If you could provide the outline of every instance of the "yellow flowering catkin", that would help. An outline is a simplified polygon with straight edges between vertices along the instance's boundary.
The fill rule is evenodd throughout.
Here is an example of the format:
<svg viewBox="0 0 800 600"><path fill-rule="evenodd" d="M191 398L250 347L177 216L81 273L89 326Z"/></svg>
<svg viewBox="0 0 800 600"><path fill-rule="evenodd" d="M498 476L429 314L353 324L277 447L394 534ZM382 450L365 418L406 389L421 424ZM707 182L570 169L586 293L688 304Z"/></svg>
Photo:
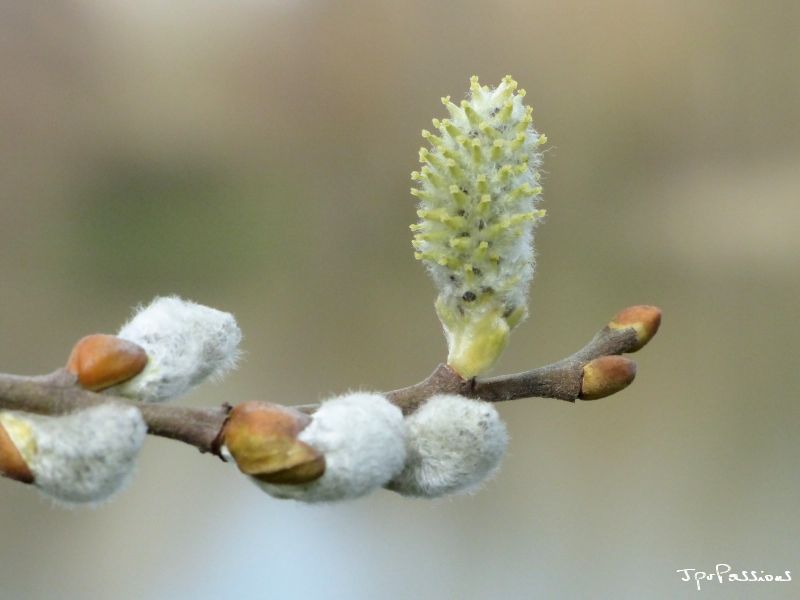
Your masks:
<svg viewBox="0 0 800 600"><path fill-rule="evenodd" d="M413 224L415 257L425 263L439 291L435 309L445 329L449 349L448 364L464 378L474 377L490 368L506 346L510 330L523 320L527 314L526 293L534 271L533 248L533 226L545 213L535 208L541 189L537 170L541 163L540 149L547 139L533 128L530 107L523 104L524 90L517 90L517 82L507 75L495 89L479 85L478 77L472 77L469 98L456 105L448 97L442 99L450 118L432 120L438 134L424 130L422 134L431 146L420 150L421 169L411 174L417 185L410 192L419 199L419 223Z"/></svg>

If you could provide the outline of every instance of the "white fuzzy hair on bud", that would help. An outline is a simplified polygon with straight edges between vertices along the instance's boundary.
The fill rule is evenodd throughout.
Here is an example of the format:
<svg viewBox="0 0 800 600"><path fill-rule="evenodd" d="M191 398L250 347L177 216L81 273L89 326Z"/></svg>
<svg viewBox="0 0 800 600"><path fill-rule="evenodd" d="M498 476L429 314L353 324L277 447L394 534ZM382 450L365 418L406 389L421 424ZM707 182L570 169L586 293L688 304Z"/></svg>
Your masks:
<svg viewBox="0 0 800 600"><path fill-rule="evenodd" d="M489 403L456 395L438 395L432 397L406 420L408 431L408 456L404 470L388 484L388 488L403 495L432 498L457 493L467 493L475 491L488 479L496 473L507 448L508 436L506 428L495 408Z"/></svg>
<svg viewBox="0 0 800 600"><path fill-rule="evenodd" d="M209 378L217 379L236 366L239 354L238 348L242 335L234 317L228 313L175 297L159 297L137 312L119 331L118 336L141 346L147 354L148 362L144 370L138 375L118 386L110 388L107 392L150 402L159 402L173 399L186 393L192 388Z"/></svg>
<svg viewBox="0 0 800 600"><path fill-rule="evenodd" d="M2 420L13 425L6 428L34 476L34 483L44 494L65 505L94 504L104 502L127 485L135 469L135 462L147 432L147 427L140 412L134 407L112 404L105 404L63 416L43 416L20 413L3 413Z"/></svg>
<svg viewBox="0 0 800 600"><path fill-rule="evenodd" d="M270 484L253 479L253 481L269 494L279 498L288 498L311 503L326 502L357 498L383 486L402 469L406 459L405 423L400 409L380 394L359 392L345 395L325 401L313 415L311 422L297 438L324 454L326 465L324 474L320 479L301 485Z"/></svg>

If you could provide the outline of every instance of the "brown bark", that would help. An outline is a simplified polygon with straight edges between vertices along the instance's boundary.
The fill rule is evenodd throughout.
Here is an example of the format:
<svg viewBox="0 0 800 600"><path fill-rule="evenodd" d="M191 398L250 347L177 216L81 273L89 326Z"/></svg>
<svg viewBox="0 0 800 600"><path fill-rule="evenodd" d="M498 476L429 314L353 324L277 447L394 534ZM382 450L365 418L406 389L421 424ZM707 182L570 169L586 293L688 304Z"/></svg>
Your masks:
<svg viewBox="0 0 800 600"><path fill-rule="evenodd" d="M386 397L409 415L428 398L437 394L458 394L493 402L533 397L553 398L573 402L581 397L584 369L594 359L637 351L656 333L660 322L660 310L654 307L638 306L623 310L588 343L574 354L549 365L519 373L483 379L464 380L446 365L439 365L428 378L416 384L386 393ZM13 410L52 415L63 414L104 403L117 402L136 406L143 415L151 434L174 439L195 446L201 451L219 455L219 436L231 408L228 404L213 408L200 408L144 403L119 397L94 393L78 386L76 376L63 368L49 375L30 377L0 374L0 409ZM611 382L608 388L612 394L631 382L636 366L631 363L629 370L609 369L608 378L628 376ZM297 407L307 413L313 413L318 404Z"/></svg>

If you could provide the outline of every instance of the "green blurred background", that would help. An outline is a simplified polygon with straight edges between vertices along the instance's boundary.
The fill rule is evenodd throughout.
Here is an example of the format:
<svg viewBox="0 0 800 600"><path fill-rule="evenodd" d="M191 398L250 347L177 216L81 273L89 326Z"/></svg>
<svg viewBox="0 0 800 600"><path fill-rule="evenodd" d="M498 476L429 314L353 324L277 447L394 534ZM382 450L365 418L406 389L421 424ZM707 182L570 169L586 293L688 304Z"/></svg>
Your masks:
<svg viewBox="0 0 800 600"><path fill-rule="evenodd" d="M549 135L544 184L548 221L537 232L538 269L531 296L531 318L516 333L496 373L524 370L575 351L619 309L638 302L661 305L665 316L660 334L639 356L639 380L609 400L576 404L534 399L500 405L513 439L503 472L477 496L434 502L408 500L385 492L351 503L314 508L272 499L220 462L171 441L149 439L133 486L113 503L96 510L56 510L30 488L0 480L1 598L122 599L312 598L360 599L635 598L797 598L800 584L706 584L699 595L675 570L709 570L722 561L736 568L800 575L797 336L800 244L800 4L791 1L611 2L538 1L354 2L230 0L5 3L0 8L0 307L0 369L37 374L63 363L73 342L87 332L114 332L135 304L172 292L235 313L245 333L246 362L224 383L203 388L185 401L199 406L252 399L305 404L351 388L392 389L423 378L446 354L432 304L434 288L412 256L407 225L415 218L408 173L415 168L420 130L441 114L440 95L462 96L473 73L489 84L510 73L527 89L537 128Z"/></svg>

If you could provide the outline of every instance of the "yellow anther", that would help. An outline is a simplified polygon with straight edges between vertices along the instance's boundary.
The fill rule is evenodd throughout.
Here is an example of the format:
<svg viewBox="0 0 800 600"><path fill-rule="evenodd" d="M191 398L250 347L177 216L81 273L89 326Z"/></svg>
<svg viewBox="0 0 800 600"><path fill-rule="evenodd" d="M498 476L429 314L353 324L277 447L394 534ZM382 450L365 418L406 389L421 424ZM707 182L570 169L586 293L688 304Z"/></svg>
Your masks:
<svg viewBox="0 0 800 600"><path fill-rule="evenodd" d="M511 149L515 151L522 147L526 139L525 133L520 132L522 133L518 133L516 137L510 144Z"/></svg>
<svg viewBox="0 0 800 600"><path fill-rule="evenodd" d="M458 204L462 206L468 202L469 198L458 186L454 184L449 187L449 192L453 198Z"/></svg>
<svg viewBox="0 0 800 600"><path fill-rule="evenodd" d="M510 178L512 174L513 168L509 165L505 165L499 169L497 175L498 180L501 184L505 184Z"/></svg>
<svg viewBox="0 0 800 600"><path fill-rule="evenodd" d="M470 239L465 237L454 237L449 240L449 244L451 248L458 249L465 249L469 247L470 243Z"/></svg>
<svg viewBox="0 0 800 600"><path fill-rule="evenodd" d="M456 161L452 159L448 159L446 162L446 166L448 171L453 178L460 179L463 175L463 171L458 165Z"/></svg>
<svg viewBox="0 0 800 600"><path fill-rule="evenodd" d="M461 104L461 108L462 108L471 126L476 127L480 124L480 118L471 105L465 100Z"/></svg>
<svg viewBox="0 0 800 600"><path fill-rule="evenodd" d="M451 137L456 138L460 137L463 133L449 120L443 120L442 123L445 132L451 136Z"/></svg>
<svg viewBox="0 0 800 600"><path fill-rule="evenodd" d="M471 145L471 152L473 161L477 164L481 164L483 162L483 158L481 150L481 145L479 141L475 140Z"/></svg>
<svg viewBox="0 0 800 600"><path fill-rule="evenodd" d="M500 160L503 155L503 148L504 144L503 141L498 139L493 142L491 153L491 160L496 161Z"/></svg>
<svg viewBox="0 0 800 600"><path fill-rule="evenodd" d="M479 124L478 128L481 132L492 140L497 139L500 135L498 131L487 122L484 121Z"/></svg>
<svg viewBox="0 0 800 600"><path fill-rule="evenodd" d="M509 120L511 116L513 108L513 102L506 102L498 113L497 118L500 122L505 122Z"/></svg>

